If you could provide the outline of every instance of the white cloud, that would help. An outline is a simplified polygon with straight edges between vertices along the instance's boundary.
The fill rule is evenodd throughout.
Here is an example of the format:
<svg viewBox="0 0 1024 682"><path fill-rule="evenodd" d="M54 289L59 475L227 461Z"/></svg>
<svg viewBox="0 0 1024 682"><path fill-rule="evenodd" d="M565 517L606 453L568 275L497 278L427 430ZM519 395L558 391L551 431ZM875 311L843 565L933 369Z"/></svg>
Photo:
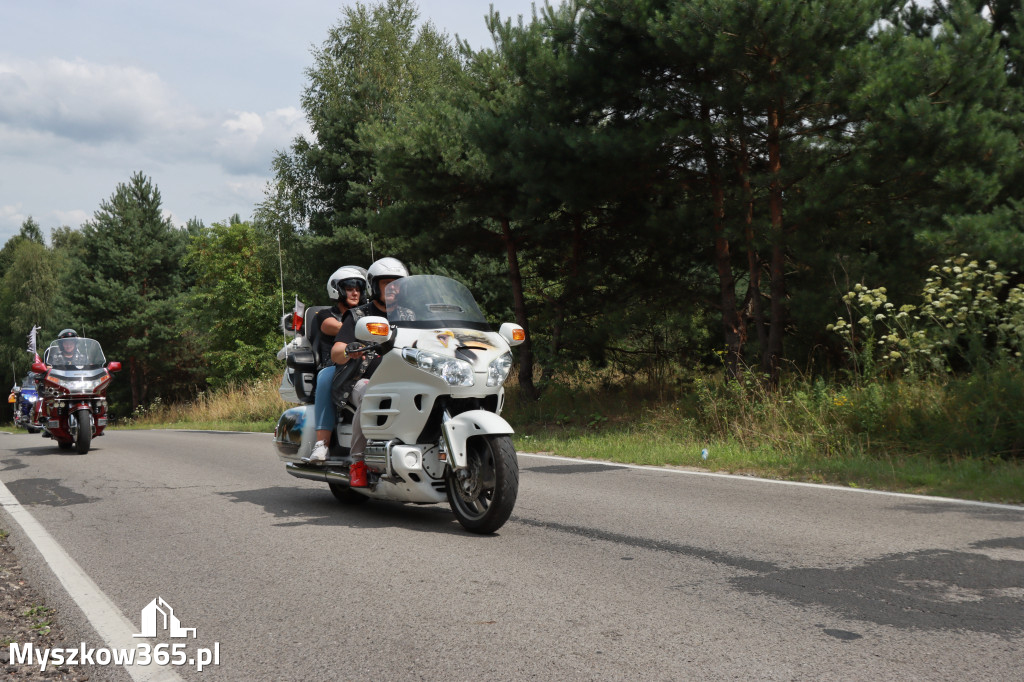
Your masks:
<svg viewBox="0 0 1024 682"><path fill-rule="evenodd" d="M276 151L286 149L297 135L309 135L308 125L301 110L293 107L274 110L262 115L252 112L237 112L221 124L221 131L216 142L217 158L227 171L236 174L256 174L269 175L271 171L271 162Z"/></svg>
<svg viewBox="0 0 1024 682"><path fill-rule="evenodd" d="M235 211L246 217L263 197L275 151L287 149L294 137L310 133L302 110L293 106L265 111L202 111L175 92L155 74L139 68L52 59L37 61L0 61L0 153L5 157L0 169L0 244L17 231L24 218L31 214L46 227L66 224L76 227L90 218L100 202L138 170L151 177L161 190L165 204L175 216L200 217L208 223L225 219ZM30 193L36 197L26 205L24 200Z"/></svg>
<svg viewBox="0 0 1024 682"><path fill-rule="evenodd" d="M138 68L91 63L81 60L48 59L43 61L10 61L0 64L0 121L12 128L30 133L48 134L76 142L96 145L114 141L136 142L155 131L165 131L195 126L195 116L183 116L174 94L157 75Z"/></svg>
<svg viewBox="0 0 1024 682"><path fill-rule="evenodd" d="M180 97L155 74L137 68L52 59L39 62L22 61L0 63L0 142L9 154L39 156L49 153L69 156L69 164L99 154L108 158L112 155L134 158L138 167L152 160L158 163L207 161L218 163L230 174L269 173L274 150L286 148L294 137L309 130L301 110L292 106L265 112L201 112ZM75 147L75 155L68 155L68 143Z"/></svg>
<svg viewBox="0 0 1024 682"><path fill-rule="evenodd" d="M24 211L21 203L12 205L4 205L0 206L0 224L11 225L13 228L10 233L17 233L20 226L28 216Z"/></svg>
<svg viewBox="0 0 1024 682"><path fill-rule="evenodd" d="M60 210L54 210L52 214L61 226L78 226L92 218L92 213L81 209L62 211Z"/></svg>

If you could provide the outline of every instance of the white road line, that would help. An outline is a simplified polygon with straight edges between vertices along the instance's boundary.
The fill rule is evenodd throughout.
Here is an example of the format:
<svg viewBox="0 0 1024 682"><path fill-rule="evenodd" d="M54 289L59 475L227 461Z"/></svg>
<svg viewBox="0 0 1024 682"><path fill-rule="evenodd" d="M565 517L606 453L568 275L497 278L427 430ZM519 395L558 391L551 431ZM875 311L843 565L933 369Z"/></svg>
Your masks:
<svg viewBox="0 0 1024 682"><path fill-rule="evenodd" d="M1013 511L1024 512L1024 506L1001 504L951 498L884 491L824 484L768 479L751 476L710 472L696 470L661 467L650 465L638 465L597 460L582 459L532 453L518 452L519 457L528 457L566 462L604 465L610 467L630 468L639 470L668 472L668 473L755 482L848 492L898 497L922 501L933 501Z"/></svg>
<svg viewBox="0 0 1024 682"><path fill-rule="evenodd" d="M0 506L9 513L32 541L49 566L107 646L112 649L135 649L140 640L132 638L135 627L50 534L18 501L5 485L0 480ZM164 666L131 664L123 666L135 682L178 682L183 679L174 671Z"/></svg>

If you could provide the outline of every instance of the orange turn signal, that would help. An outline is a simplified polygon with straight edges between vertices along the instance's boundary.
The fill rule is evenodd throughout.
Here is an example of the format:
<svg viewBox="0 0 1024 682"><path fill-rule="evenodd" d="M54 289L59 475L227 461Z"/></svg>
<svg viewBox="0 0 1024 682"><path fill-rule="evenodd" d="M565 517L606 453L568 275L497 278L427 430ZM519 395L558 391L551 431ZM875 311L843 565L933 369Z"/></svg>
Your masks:
<svg viewBox="0 0 1024 682"><path fill-rule="evenodd" d="M369 333L375 336L382 336L386 337L390 335L390 326L386 323L367 323L366 328Z"/></svg>
<svg viewBox="0 0 1024 682"><path fill-rule="evenodd" d="M525 341L525 331L521 328L512 330L512 339L515 341Z"/></svg>

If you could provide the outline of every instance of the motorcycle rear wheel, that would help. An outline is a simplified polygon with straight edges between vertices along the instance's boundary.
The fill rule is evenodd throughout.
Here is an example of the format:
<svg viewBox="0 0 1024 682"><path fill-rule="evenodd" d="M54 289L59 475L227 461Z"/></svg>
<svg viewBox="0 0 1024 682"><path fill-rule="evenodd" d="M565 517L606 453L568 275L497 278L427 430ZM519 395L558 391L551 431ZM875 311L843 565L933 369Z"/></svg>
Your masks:
<svg viewBox="0 0 1024 682"><path fill-rule="evenodd" d="M489 435L470 438L467 444L468 476L462 478L450 469L446 472L447 495L452 510L460 524L470 532L482 534L494 533L510 518L517 497L519 471L516 453L510 435Z"/></svg>
<svg viewBox="0 0 1024 682"><path fill-rule="evenodd" d="M76 412L74 416L77 422L77 433L75 441L77 452L80 454L86 454L90 450L92 435L92 422L91 415L88 410L83 409Z"/></svg>

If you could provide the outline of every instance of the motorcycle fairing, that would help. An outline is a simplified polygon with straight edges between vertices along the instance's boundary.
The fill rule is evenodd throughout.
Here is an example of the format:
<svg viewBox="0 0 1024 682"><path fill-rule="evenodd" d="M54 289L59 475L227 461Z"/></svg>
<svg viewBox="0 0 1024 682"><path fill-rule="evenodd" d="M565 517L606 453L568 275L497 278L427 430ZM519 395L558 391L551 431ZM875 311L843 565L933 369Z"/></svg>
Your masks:
<svg viewBox="0 0 1024 682"><path fill-rule="evenodd" d="M89 369L83 370L51 369L46 376L57 377L66 380L86 380L93 381L101 379L108 373L105 369L93 370Z"/></svg>

